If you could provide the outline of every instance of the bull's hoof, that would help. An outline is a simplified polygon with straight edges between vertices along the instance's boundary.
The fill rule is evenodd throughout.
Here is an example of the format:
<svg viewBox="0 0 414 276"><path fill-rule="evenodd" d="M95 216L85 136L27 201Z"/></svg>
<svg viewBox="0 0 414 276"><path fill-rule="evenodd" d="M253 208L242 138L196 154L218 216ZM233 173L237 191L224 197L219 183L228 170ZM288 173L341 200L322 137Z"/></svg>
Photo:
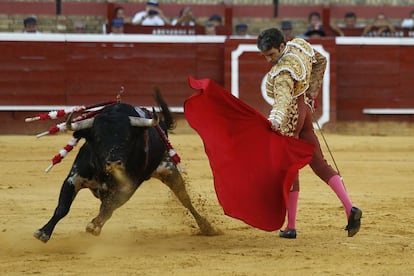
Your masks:
<svg viewBox="0 0 414 276"><path fill-rule="evenodd" d="M101 227L97 226L91 222L87 224L86 228L86 232L93 234L91 235L99 236L101 232Z"/></svg>
<svg viewBox="0 0 414 276"><path fill-rule="evenodd" d="M40 230L36 230L33 234L34 237L41 241L45 243L50 239L50 235L48 235L43 231L39 229Z"/></svg>
<svg viewBox="0 0 414 276"><path fill-rule="evenodd" d="M200 230L199 234L205 236L212 236L223 235L223 232L220 230L213 227L208 220L203 217L200 217L197 221L198 227L199 225Z"/></svg>

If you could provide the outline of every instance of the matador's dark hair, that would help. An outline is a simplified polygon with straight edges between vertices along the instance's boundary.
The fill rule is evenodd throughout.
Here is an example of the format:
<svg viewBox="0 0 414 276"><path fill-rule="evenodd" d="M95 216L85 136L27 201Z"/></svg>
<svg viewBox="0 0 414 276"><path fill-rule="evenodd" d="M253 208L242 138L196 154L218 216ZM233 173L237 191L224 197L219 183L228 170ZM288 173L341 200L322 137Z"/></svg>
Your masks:
<svg viewBox="0 0 414 276"><path fill-rule="evenodd" d="M285 39L283 34L279 29L275 28L271 28L263 31L259 34L257 41L257 46L260 51L267 51L273 48L279 49L279 48L281 44L285 44Z"/></svg>

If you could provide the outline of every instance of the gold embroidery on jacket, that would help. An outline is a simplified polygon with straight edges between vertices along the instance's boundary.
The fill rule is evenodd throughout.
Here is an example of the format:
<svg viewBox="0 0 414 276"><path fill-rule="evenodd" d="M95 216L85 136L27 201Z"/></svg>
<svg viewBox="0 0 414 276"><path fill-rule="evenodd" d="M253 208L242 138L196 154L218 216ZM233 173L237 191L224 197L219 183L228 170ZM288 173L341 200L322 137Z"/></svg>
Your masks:
<svg viewBox="0 0 414 276"><path fill-rule="evenodd" d="M305 93L304 98L306 104L310 101L307 96L308 92L313 92L309 95L316 97L321 85L326 64L326 58L322 55L313 49L309 43L302 39L296 38L286 44L286 48L283 54L267 75L266 82L266 91L268 96L274 98L275 102L269 115L269 119L275 119L280 125L280 132L284 135L293 136L296 129L299 115L298 110L297 100L300 95ZM313 84L310 87L311 75ZM312 67L314 64L319 66ZM315 94L316 87L318 90ZM312 87L312 91L307 91L311 89Z"/></svg>

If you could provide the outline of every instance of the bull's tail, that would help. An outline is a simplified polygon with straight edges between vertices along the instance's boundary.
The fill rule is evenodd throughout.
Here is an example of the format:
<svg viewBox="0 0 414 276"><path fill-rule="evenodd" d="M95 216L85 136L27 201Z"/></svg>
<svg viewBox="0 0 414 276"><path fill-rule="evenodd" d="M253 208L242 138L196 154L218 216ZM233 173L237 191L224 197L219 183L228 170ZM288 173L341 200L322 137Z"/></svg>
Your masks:
<svg viewBox="0 0 414 276"><path fill-rule="evenodd" d="M167 129L170 130L174 129L176 125L176 123L172 114L167 104L162 96L159 88L157 86L155 89L155 93L154 97L157 103L161 110L163 116L163 120Z"/></svg>

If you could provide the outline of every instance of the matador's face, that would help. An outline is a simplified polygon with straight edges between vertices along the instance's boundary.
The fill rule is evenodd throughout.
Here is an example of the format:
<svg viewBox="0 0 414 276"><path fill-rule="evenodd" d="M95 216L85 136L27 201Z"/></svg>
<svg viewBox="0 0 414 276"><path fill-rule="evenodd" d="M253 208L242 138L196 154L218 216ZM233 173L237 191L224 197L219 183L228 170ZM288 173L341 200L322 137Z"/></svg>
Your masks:
<svg viewBox="0 0 414 276"><path fill-rule="evenodd" d="M278 49L274 47L266 51L262 51L261 53L265 58L267 62L274 64L276 64L279 59L282 55L284 51L285 47L285 44L281 44Z"/></svg>

